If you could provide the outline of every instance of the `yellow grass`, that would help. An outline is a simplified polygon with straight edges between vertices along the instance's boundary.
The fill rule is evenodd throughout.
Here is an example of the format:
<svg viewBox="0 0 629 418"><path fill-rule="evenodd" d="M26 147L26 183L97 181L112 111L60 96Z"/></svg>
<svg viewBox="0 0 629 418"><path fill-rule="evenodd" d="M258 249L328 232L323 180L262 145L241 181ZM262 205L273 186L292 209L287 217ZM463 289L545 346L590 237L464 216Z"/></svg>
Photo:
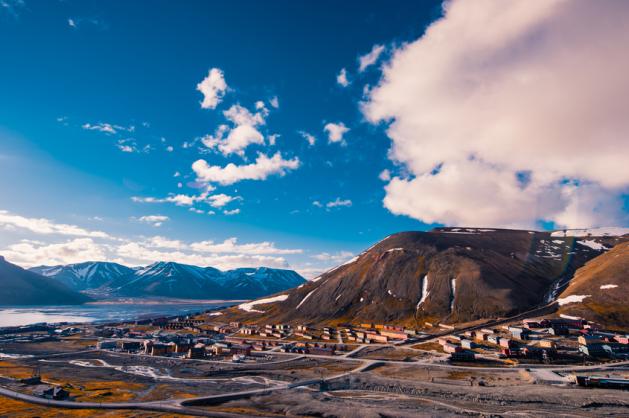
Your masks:
<svg viewBox="0 0 629 418"><path fill-rule="evenodd" d="M167 418L185 417L184 415L162 414L154 412L150 412L115 410L110 411L86 409L82 410L74 410L55 408L49 408L14 400L8 398L0 397L0 417L23 418L30 418L34 417L45 418L62 418L66 417L79 418L87 418L96 416L101 417L140 418L147 418L160 417Z"/></svg>
<svg viewBox="0 0 629 418"><path fill-rule="evenodd" d="M436 351L440 353L444 353L444 352L441 345L436 342L431 342L427 343L423 343L412 346L412 348L419 349L427 351Z"/></svg>
<svg viewBox="0 0 629 418"><path fill-rule="evenodd" d="M17 379L31 377L33 373L33 369L14 363L10 361L0 361L0 376L7 377Z"/></svg>
<svg viewBox="0 0 629 418"><path fill-rule="evenodd" d="M199 395L196 395L179 391L173 391L169 385L165 384L159 384L154 387L149 393L141 397L139 400L146 401L150 401L172 399L180 399L193 398Z"/></svg>
<svg viewBox="0 0 629 418"><path fill-rule="evenodd" d="M99 402L121 402L133 400L136 396L135 392L144 389L145 385L137 383L130 383L122 381L89 381L78 384L66 385L63 387L70 392L71 396L75 398L78 402L84 401Z"/></svg>

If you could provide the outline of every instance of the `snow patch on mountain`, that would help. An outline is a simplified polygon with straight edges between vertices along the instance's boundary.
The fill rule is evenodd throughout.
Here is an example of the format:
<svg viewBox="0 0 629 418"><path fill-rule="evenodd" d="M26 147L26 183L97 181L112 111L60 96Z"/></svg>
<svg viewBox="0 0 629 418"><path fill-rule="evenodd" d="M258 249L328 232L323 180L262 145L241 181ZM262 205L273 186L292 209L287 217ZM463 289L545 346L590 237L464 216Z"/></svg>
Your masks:
<svg viewBox="0 0 629 418"><path fill-rule="evenodd" d="M296 307L295 309L299 309L302 305L317 289L318 288L315 288L306 295L300 302Z"/></svg>
<svg viewBox="0 0 629 418"><path fill-rule="evenodd" d="M456 279L451 279L451 292L450 307L450 311L453 311L454 307L455 298L456 290Z"/></svg>
<svg viewBox="0 0 629 418"><path fill-rule="evenodd" d="M558 304L561 306L572 303L581 303L586 298L591 297L591 295L571 295L564 298L561 298L557 299Z"/></svg>
<svg viewBox="0 0 629 418"><path fill-rule="evenodd" d="M253 309L254 306L276 302L284 301L288 298L288 294L279 295L274 297L259 299L255 301L245 303L238 305L238 308L247 312L252 312L263 313L264 311Z"/></svg>
<svg viewBox="0 0 629 418"><path fill-rule="evenodd" d="M582 241L578 241L579 244L586 246L590 248L598 251L602 251L607 249L604 245L593 240L586 240Z"/></svg>
<svg viewBox="0 0 629 418"><path fill-rule="evenodd" d="M420 309L419 308L425 301L429 295L428 286L428 274L426 274L423 279L422 282L422 294L420 299L416 306L416 309Z"/></svg>
<svg viewBox="0 0 629 418"><path fill-rule="evenodd" d="M560 230L552 232L550 236L557 237L577 237L600 236L621 236L629 234L629 228L617 227L603 227L599 228L579 229Z"/></svg>

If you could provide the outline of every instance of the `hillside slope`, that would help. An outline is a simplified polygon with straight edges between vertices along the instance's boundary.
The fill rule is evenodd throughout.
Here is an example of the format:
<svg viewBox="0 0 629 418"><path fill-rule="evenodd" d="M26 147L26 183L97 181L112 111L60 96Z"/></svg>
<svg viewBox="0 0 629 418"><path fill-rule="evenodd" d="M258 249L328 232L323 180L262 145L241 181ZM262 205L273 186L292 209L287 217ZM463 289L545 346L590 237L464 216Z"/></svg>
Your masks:
<svg viewBox="0 0 629 418"><path fill-rule="evenodd" d="M625 238L611 236L593 237L576 237L558 233L512 230L465 228L438 228L429 232L404 232L387 237L352 260L289 292L283 301L255 306L265 312L251 314L233 307L228 313L242 320L289 322L380 322L419 325L426 321L465 322L483 318L495 318L528 310L556 297L578 268Z"/></svg>
<svg viewBox="0 0 629 418"><path fill-rule="evenodd" d="M558 300L562 305L559 310L560 313L583 317L600 323L625 329L629 328L629 241L617 245L610 251L590 261L584 266L577 270L570 284L560 295Z"/></svg>
<svg viewBox="0 0 629 418"><path fill-rule="evenodd" d="M88 297L72 290L58 282L50 280L36 273L21 268L8 262L0 255L0 305L63 305L80 304L91 300Z"/></svg>

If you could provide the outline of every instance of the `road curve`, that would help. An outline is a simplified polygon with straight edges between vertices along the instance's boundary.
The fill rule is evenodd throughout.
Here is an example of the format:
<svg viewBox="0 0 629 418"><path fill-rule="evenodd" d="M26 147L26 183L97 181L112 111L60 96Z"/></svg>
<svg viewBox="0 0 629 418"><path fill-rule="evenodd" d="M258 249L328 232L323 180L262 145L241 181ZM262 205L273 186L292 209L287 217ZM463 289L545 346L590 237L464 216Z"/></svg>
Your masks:
<svg viewBox="0 0 629 418"><path fill-rule="evenodd" d="M138 402L119 402L109 403L87 402L80 402L53 400L38 397L14 391L0 386L0 395L13 399L52 408L77 409L116 410L140 410L156 412L171 413L195 416L222 417L229 418L238 417L239 415L225 413L204 411L185 407L178 402L172 403L168 401Z"/></svg>

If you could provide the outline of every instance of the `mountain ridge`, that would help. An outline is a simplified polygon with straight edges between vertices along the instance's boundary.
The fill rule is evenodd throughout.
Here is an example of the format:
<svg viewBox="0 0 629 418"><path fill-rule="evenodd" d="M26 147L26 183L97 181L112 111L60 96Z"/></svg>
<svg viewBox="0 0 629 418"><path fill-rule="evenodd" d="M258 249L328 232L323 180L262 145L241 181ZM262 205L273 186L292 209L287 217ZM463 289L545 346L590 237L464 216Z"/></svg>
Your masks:
<svg viewBox="0 0 629 418"><path fill-rule="evenodd" d="M38 274L22 268L5 260L6 259L0 255L0 305L69 305L80 304L92 300L87 296L76 292L59 282L53 282Z"/></svg>
<svg viewBox="0 0 629 418"><path fill-rule="evenodd" d="M491 228L450 228L444 227L425 232L411 231L390 235L351 260L330 270L302 286L283 293L287 296L274 303L255 305L264 311L254 315L235 308L227 310L227 319L231 317L246 321L329 323L354 322L371 322L401 324L420 326L427 322L461 323L516 314L555 300L568 285L575 272L587 262L606 252L620 242L629 240L629 236L595 235L587 233L577 237L559 230L546 232Z"/></svg>
<svg viewBox="0 0 629 418"><path fill-rule="evenodd" d="M132 268L115 263L101 262L87 262L56 266L39 266L30 268L29 270L65 284L78 291L97 297L166 297L190 299L248 299L260 297L303 284L307 281L293 270L275 269L266 267L250 268L240 268L224 271L211 267L203 267L173 262L158 261L149 265Z"/></svg>

